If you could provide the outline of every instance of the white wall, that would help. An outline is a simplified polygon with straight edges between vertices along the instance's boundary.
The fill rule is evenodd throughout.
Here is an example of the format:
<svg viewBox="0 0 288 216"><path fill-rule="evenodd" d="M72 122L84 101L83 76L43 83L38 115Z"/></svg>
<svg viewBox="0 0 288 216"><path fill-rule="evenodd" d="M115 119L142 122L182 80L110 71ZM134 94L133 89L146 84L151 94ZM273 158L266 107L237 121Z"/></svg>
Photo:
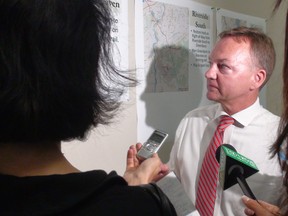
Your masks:
<svg viewBox="0 0 288 216"><path fill-rule="evenodd" d="M119 174L123 174L125 167L126 153L129 146L137 142L137 119L135 95L135 89L130 89L130 101L124 104L123 109L120 113L114 124L107 126L98 128L93 131L85 142L75 141L67 143L63 143L62 148L64 154L68 159L73 164L78 168L83 171L95 169L103 169L107 171L116 170ZM268 0L207 0L194 0L194 1L214 7L218 7L249 15L267 19L267 34L273 39L277 54L277 61L274 73L269 83L268 83L266 92L267 96L267 108L276 114L280 114L282 105L281 98L282 79L281 74L283 59L284 37L284 27L286 7L282 7L272 18L272 10L274 1ZM134 50L133 19L129 19L130 21L129 26L130 30L129 39L129 53L130 67L135 68ZM170 145L160 153L161 158L165 161L169 156ZM134 0L128 0L130 12L133 10Z"/></svg>

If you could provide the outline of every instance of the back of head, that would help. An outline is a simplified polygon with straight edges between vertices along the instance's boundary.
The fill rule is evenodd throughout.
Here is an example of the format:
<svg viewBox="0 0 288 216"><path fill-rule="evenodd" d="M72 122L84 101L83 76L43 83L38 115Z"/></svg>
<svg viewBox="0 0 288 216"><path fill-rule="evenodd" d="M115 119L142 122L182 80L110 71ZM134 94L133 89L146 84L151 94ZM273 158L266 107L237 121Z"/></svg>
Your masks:
<svg viewBox="0 0 288 216"><path fill-rule="evenodd" d="M266 72L266 79L262 86L264 86L267 82L272 74L275 66L276 56L274 47L273 42L270 37L269 37L265 34L259 29L255 28L243 27L244 26L240 27L239 27L225 31L219 34L220 39L221 38L228 37L233 37L237 41L241 42L242 41L246 42L246 41L250 42L251 48L251 55L255 61L255 65L261 69L264 69Z"/></svg>
<svg viewBox="0 0 288 216"><path fill-rule="evenodd" d="M21 142L58 141L76 138L84 138L87 131L93 126L108 123L114 112L119 107L118 98L123 88L110 87L109 82L115 82L121 86L125 79L113 65L110 54L110 40L111 14L106 0L8 0L0 0L0 105L0 142Z"/></svg>

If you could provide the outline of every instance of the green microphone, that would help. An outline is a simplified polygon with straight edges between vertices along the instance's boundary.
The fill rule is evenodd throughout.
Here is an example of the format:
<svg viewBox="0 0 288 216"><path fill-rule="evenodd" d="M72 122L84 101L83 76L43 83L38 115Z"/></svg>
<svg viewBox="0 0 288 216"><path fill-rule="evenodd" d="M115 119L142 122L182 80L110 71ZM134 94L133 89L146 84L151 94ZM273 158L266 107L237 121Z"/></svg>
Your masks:
<svg viewBox="0 0 288 216"><path fill-rule="evenodd" d="M259 171L256 165L253 161L238 153L232 145L228 144L223 144L217 148L216 153L216 158L220 165L219 172L219 180L220 184L224 190L238 183L244 194L245 195L255 200L257 200L255 196L246 181L245 179Z"/></svg>

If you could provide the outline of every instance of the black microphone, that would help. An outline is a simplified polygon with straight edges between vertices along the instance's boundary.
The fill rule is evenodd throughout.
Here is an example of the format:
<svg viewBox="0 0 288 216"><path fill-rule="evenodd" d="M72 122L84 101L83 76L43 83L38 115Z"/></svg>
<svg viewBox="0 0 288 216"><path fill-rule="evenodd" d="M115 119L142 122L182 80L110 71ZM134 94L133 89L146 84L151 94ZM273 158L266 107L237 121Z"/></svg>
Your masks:
<svg viewBox="0 0 288 216"><path fill-rule="evenodd" d="M224 190L238 183L244 194L245 195L255 200L257 200L255 196L246 181L245 179L259 171L255 163L251 160L238 153L232 145L228 144L223 144L218 147L216 151L216 158L220 165L219 172L219 181L223 189Z"/></svg>

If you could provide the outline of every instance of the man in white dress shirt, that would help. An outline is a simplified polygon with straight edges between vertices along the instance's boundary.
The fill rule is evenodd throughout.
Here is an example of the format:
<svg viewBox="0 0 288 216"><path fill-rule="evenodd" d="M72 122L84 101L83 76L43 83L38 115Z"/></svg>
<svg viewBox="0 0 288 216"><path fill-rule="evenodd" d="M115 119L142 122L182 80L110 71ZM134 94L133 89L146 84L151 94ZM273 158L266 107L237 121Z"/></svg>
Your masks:
<svg viewBox="0 0 288 216"><path fill-rule="evenodd" d="M261 89L269 79L273 71L275 63L275 51L271 39L256 29L242 27L228 31L222 32L219 39L209 57L210 66L205 75L207 82L207 98L218 103L190 111L182 120L176 132L175 142L170 155L170 159L168 163L171 171L174 171L195 206L199 176L204 156L219 122L220 115L228 115L234 118L235 122L224 131L223 143L231 144L241 154L254 161L259 169L259 172L246 179L255 196L259 199L278 205L281 199L282 174L277 158L271 158L270 149L271 145L276 138L279 121L279 117L273 114L261 106L259 102L259 93ZM224 191L217 180L216 199L214 209L214 216L228 216L243 215L244 209L244 205L241 200L243 193L237 184Z"/></svg>

